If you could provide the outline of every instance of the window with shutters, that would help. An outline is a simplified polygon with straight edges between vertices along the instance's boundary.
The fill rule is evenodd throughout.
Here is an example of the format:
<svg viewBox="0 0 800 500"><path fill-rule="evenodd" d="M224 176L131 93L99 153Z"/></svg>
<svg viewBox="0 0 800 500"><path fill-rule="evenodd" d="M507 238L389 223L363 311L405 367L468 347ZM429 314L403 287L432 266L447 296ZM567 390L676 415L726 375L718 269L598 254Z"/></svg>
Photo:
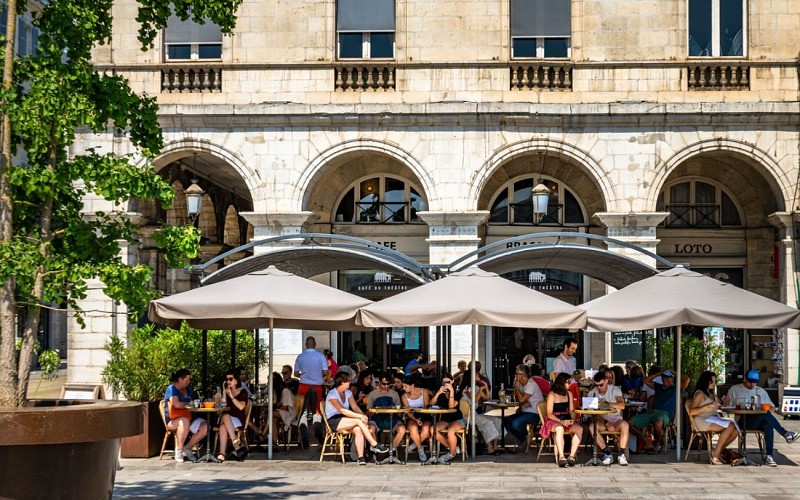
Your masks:
<svg viewBox="0 0 800 500"><path fill-rule="evenodd" d="M337 55L339 59L391 59L395 57L395 5L394 0L337 0L336 22L337 26Z"/></svg>
<svg viewBox="0 0 800 500"><path fill-rule="evenodd" d="M511 52L511 57L515 59L524 58L569 58L571 54L571 0L510 0Z"/></svg>
<svg viewBox="0 0 800 500"><path fill-rule="evenodd" d="M164 32L164 49L166 61L185 60L220 60L222 53L222 33L218 25L208 21L203 24L197 23L191 19L183 20L173 14L169 19Z"/></svg>

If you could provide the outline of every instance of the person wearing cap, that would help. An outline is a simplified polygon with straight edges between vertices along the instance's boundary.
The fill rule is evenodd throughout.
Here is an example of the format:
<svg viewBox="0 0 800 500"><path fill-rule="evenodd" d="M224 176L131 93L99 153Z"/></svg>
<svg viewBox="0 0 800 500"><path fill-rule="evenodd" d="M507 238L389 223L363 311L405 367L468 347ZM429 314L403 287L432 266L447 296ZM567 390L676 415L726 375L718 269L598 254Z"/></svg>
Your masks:
<svg viewBox="0 0 800 500"><path fill-rule="evenodd" d="M746 430L758 430L763 432L765 444L765 465L778 466L773 457L774 445L774 432L777 431L790 444L797 440L800 434L785 429L775 416L776 409L766 391L758 385L760 375L758 371L753 369L748 371L742 384L735 385L730 388L727 395L723 399L723 404L727 405L734 404L738 401L750 402L754 399L763 404L769 404L769 411L762 415L750 415L746 420Z"/></svg>
<svg viewBox="0 0 800 500"><path fill-rule="evenodd" d="M653 425L653 443L662 444L664 427L673 421L675 415L676 395L674 374L671 370L667 369L657 373L653 373L644 379L644 385L653 389L654 393L651 409L646 412L633 416L630 421L633 425L632 432L640 438L644 439L643 431L649 425ZM682 390L688 386L689 380L688 376L682 374L680 386ZM655 452L659 450L647 446L646 451ZM661 378L661 383L654 381L659 377Z"/></svg>

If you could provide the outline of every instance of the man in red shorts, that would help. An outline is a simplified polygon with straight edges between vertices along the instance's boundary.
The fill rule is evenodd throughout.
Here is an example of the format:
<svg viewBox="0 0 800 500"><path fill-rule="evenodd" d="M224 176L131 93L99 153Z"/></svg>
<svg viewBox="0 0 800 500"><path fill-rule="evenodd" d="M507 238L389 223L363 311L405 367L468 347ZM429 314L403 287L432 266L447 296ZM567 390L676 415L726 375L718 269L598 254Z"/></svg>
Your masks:
<svg viewBox="0 0 800 500"><path fill-rule="evenodd" d="M306 350L297 357L294 368L295 374L300 380L298 395L306 396L304 416L301 416L300 423L301 440L304 448L308 449L308 439L307 435L308 415L313 414L313 422L317 439L322 442L321 416L319 414L319 401L323 401L323 382L328 373L327 360L324 355L316 350L316 342L314 337L308 337L305 342ZM313 388L314 394L308 394Z"/></svg>

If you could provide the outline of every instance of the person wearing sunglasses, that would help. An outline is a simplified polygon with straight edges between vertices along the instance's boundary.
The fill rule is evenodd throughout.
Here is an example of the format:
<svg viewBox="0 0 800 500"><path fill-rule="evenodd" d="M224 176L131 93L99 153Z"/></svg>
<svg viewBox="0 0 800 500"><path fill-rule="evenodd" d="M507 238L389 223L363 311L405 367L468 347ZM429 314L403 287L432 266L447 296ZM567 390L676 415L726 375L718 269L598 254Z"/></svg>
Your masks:
<svg viewBox="0 0 800 500"><path fill-rule="evenodd" d="M392 408L401 406L401 399L399 394L393 389L390 378L386 375L381 375L376 389L372 390L367 397L368 401L367 406L368 414L374 408ZM385 414L379 415L373 414L369 422L370 426L374 426L379 431L389 430L390 416ZM393 426L392 433L395 434L393 447L395 450L404 436L394 432L401 422L401 419L393 419Z"/></svg>
<svg viewBox="0 0 800 500"><path fill-rule="evenodd" d="M599 401L608 403L615 412L598 418L597 423L598 430L620 431L620 450L617 460L620 466L628 466L628 460L626 454L630 430L628 422L623 419L622 412L626 406L620 387L609 383L609 373L613 378L613 372L607 372L599 372L594 376L595 388L589 392L588 397L596 397ZM613 456L606 446L605 437L598 432L595 434L594 425L589 423L590 435L595 435L599 449L603 451L602 465L610 465L613 461Z"/></svg>
<svg viewBox="0 0 800 500"><path fill-rule="evenodd" d="M239 461L243 461L246 451L241 450L242 444L236 436L236 430L242 427L246 419L245 410L248 399L248 393L242 389L241 385L233 371L226 372L223 384L225 397L227 405L230 409L229 412L223 414L220 420L220 427L219 432L220 444L219 453L217 457L220 462L224 462L226 457L228 441L230 439L236 452L236 456Z"/></svg>

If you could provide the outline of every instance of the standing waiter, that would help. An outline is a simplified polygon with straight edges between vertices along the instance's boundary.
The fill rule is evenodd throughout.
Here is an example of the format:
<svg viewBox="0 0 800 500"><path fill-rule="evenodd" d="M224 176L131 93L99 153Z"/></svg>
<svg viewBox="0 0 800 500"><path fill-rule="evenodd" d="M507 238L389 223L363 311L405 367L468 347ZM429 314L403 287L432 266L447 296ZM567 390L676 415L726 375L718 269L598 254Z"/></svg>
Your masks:
<svg viewBox="0 0 800 500"><path fill-rule="evenodd" d="M324 355L316 350L316 342L314 337L308 337L305 342L306 350L297 357L294 368L295 374L300 380L298 395L305 396L304 407L305 411L300 419L300 431L303 448L309 448L307 429L309 416L313 414L313 422L315 434L318 441L323 441L321 416L319 412L319 402L323 397L323 382L328 373L327 360Z"/></svg>

